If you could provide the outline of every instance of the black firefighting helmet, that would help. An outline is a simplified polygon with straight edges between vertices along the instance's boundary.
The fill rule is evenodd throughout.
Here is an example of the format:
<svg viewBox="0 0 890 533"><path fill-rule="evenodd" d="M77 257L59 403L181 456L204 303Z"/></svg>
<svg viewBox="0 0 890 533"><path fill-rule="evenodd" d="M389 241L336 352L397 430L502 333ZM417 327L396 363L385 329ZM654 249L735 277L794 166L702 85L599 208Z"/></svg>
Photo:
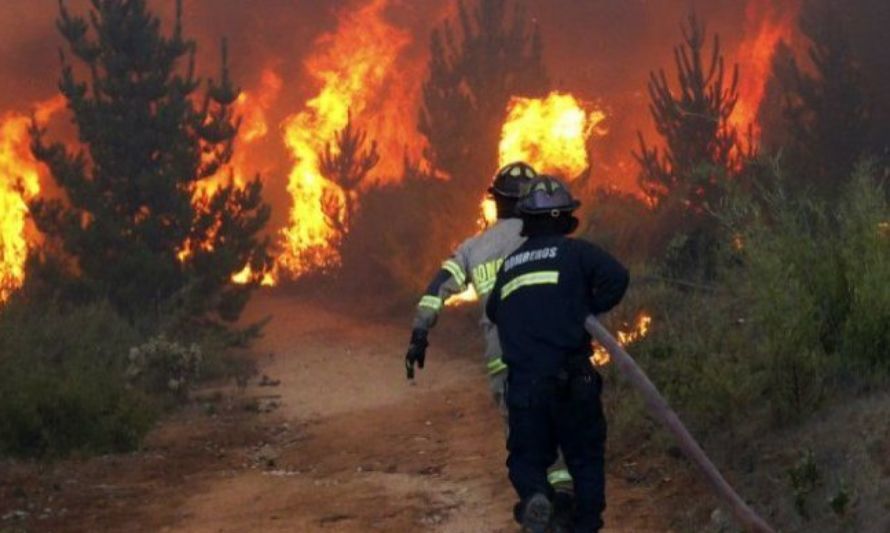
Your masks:
<svg viewBox="0 0 890 533"><path fill-rule="evenodd" d="M508 198L518 198L522 195L523 185L538 175L537 173L531 166L524 162L517 161L506 165L499 169L495 175L491 186L488 190L490 194Z"/></svg>
<svg viewBox="0 0 890 533"><path fill-rule="evenodd" d="M550 214L555 218L564 213L571 213L580 206L580 202L573 197L566 184L557 178L547 175L540 175L524 184L523 194L517 203L516 209L520 214L531 215Z"/></svg>

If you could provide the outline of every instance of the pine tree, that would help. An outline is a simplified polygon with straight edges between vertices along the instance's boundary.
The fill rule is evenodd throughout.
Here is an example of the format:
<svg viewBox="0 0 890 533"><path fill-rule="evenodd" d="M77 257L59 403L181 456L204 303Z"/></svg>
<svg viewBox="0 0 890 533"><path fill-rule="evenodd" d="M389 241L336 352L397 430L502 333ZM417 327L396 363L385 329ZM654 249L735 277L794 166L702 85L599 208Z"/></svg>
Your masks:
<svg viewBox="0 0 890 533"><path fill-rule="evenodd" d="M816 71L812 74L800 67L793 55L787 55L784 62L776 62L773 74L784 89L784 102L783 113L787 126L781 147L787 155L791 178L798 186L814 189L825 198L833 198L852 173L859 159L868 152L870 133L873 127L869 102L864 93L864 78L846 32L844 11L833 1L807 3L800 19L801 30L810 39L809 60Z"/></svg>
<svg viewBox="0 0 890 533"><path fill-rule="evenodd" d="M737 102L738 66L734 65L728 77L720 47L719 35L714 35L709 58L705 56L706 28L693 11L682 29L683 43L673 49L677 76L678 92L673 92L664 69L651 73L648 85L651 113L664 144L664 149L648 145L641 133L639 151L634 154L641 167L639 184L656 209L655 216L665 257L664 266L669 276L712 278L715 274L719 237L711 214L722 196L726 180L740 170L743 160L753 155L742 150L736 129L728 122Z"/></svg>
<svg viewBox="0 0 890 533"><path fill-rule="evenodd" d="M728 122L737 102L738 66L734 65L728 78L720 46L719 36L715 33L709 60L705 60L706 29L694 12L689 15L688 25L682 27L683 43L673 49L677 75L678 93L673 91L664 70L650 73L648 88L650 99L650 109L657 131L664 140L664 150L648 145L642 135L638 133L640 146L635 156L641 166L640 186L653 203L664 206L680 202L692 211L699 211L716 200L722 179L739 166L741 150L736 129Z"/></svg>
<svg viewBox="0 0 890 533"><path fill-rule="evenodd" d="M271 210L262 200L259 177L240 187L230 180L211 193L201 184L227 170L239 124L230 107L238 95L228 73L224 42L220 80L209 82L202 99L197 92L201 83L194 77L195 42L183 38L180 0L171 37L162 36L159 19L148 11L145 0L93 0L89 19L70 14L61 0L57 25L72 55L83 68L76 70L64 51L60 90L66 98L83 148L74 152L61 143L46 143L44 130L35 123L32 129L32 152L45 164L64 195L64 199L38 199L30 207L39 230L50 239L58 241L67 256L74 260L76 275L98 295L106 297L134 323L153 318L171 307L191 318L235 320L270 262L261 233ZM234 285L231 277L248 265L255 274L250 284ZM77 79L78 72L86 73L88 82Z"/></svg>
<svg viewBox="0 0 890 533"><path fill-rule="evenodd" d="M368 132L354 127L350 114L346 126L336 134L335 143L327 143L324 150L320 155L320 169L325 178L338 185L339 190L328 188L322 198L322 209L329 227L333 228L343 237L347 235L349 225L347 220L355 214L357 190L380 160L376 141L371 141L369 148L365 150Z"/></svg>
<svg viewBox="0 0 890 533"><path fill-rule="evenodd" d="M475 9L469 10L462 1L458 3L457 22L447 21L432 33L428 77L423 87L423 103L420 115L419 129L430 142L425 156L434 168L449 175L471 193L470 202L476 202L497 163L497 147L507 105L511 96L541 97L550 86L543 62L541 38L537 27L530 24L520 3L513 5L511 10L506 0L480 0Z"/></svg>

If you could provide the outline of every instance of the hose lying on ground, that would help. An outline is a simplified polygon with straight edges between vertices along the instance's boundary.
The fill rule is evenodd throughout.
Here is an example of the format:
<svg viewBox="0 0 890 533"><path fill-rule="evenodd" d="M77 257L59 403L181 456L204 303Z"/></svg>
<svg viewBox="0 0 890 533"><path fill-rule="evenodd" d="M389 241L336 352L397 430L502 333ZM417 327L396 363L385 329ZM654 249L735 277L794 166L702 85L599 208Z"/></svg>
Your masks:
<svg viewBox="0 0 890 533"><path fill-rule="evenodd" d="M739 523L749 531L774 533L774 531L762 518L755 513L729 484L704 452L654 385L634 360L595 317L587 316L585 327L592 337L603 345L622 374L642 396L651 415L668 429L672 433L681 449L685 454L699 469L713 489L731 508L733 514Z"/></svg>

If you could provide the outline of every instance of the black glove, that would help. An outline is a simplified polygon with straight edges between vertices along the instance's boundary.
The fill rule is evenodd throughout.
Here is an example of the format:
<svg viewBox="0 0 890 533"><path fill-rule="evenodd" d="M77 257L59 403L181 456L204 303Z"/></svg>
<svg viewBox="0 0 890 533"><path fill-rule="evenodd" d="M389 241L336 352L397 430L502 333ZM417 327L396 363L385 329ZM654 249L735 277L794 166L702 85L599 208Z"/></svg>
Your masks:
<svg viewBox="0 0 890 533"><path fill-rule="evenodd" d="M405 363L407 379L414 379L414 368L415 362L420 369L423 369L425 360L426 350L428 346L427 335L427 330L423 329L413 329L409 348L405 358Z"/></svg>

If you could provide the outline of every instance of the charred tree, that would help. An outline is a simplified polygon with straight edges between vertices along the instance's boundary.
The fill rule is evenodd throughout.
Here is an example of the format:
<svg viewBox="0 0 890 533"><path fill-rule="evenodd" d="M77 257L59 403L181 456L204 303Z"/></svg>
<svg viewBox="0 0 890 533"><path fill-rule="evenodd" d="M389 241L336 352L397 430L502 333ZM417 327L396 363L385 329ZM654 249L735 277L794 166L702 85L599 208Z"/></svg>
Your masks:
<svg viewBox="0 0 890 533"><path fill-rule="evenodd" d="M65 255L75 263L74 273L96 296L106 297L133 322L143 322L173 310L191 319L235 321L269 262L266 239L259 237L271 213L261 196L262 185L257 177L242 187L231 180L213 190L203 185L212 177L219 179L230 159L239 124L230 107L239 93L229 78L224 44L220 79L208 83L203 98L197 95L200 84L194 76L195 42L183 38L179 1L172 36L162 36L159 19L148 11L144 0L94 0L89 19L70 14L62 1L57 25L71 53L87 75L87 82L77 78L74 66L63 51L60 90L67 100L83 149L74 152L61 143L46 143L44 130L35 123L32 129L32 149L36 157L46 165L65 197L61 199L39 199L30 205L37 227L50 239L58 242ZM232 276L247 266L257 273L249 284L233 284Z"/></svg>
<svg viewBox="0 0 890 533"><path fill-rule="evenodd" d="M785 133L782 137L783 146L773 146L785 152L792 181L801 187L814 190L824 198L833 198L851 175L856 164L865 155L880 156L882 148L870 153L870 134L874 127L868 99L864 91L866 85L860 64L852 47L845 26L845 11L833 1L807 3L801 15L800 24L801 30L810 40L808 59L813 69L802 68L792 54L786 54L783 61L774 64L774 76L783 88L783 114L786 124Z"/></svg>
<svg viewBox="0 0 890 533"><path fill-rule="evenodd" d="M337 231L341 237L345 237L348 230L348 221L355 213L355 201L357 190L380 160L380 156L377 149L377 142L372 140L366 151L367 131L355 128L350 115L344 128L336 133L335 144L327 143L320 157L320 169L323 176L337 185L339 189L327 188L322 198L322 210L329 226Z"/></svg>
<svg viewBox="0 0 890 533"><path fill-rule="evenodd" d="M459 1L457 21L447 21L433 32L430 45L429 76L423 86L423 98L418 129L430 142L425 157L438 170L446 173L472 193L471 202L476 202L497 163L497 149L501 127L510 96L542 96L550 86L542 58L542 44L538 28L530 23L521 4L500 0L480 0L474 9L468 9L464 2Z"/></svg>
<svg viewBox="0 0 890 533"><path fill-rule="evenodd" d="M639 132L639 151L634 154L641 166L640 185L648 197L657 205L665 205L673 201L686 205L690 210L699 211L713 203L719 191L719 181L739 167L741 154L737 130L728 122L738 99L738 66L734 65L728 74L720 48L719 34L714 35L709 57L705 55L706 29L693 12L689 17L687 26L682 27L683 43L673 49L677 76L678 92L674 92L664 70L650 73L648 88L650 99L649 107L657 130L664 143L663 149L649 145Z"/></svg>

